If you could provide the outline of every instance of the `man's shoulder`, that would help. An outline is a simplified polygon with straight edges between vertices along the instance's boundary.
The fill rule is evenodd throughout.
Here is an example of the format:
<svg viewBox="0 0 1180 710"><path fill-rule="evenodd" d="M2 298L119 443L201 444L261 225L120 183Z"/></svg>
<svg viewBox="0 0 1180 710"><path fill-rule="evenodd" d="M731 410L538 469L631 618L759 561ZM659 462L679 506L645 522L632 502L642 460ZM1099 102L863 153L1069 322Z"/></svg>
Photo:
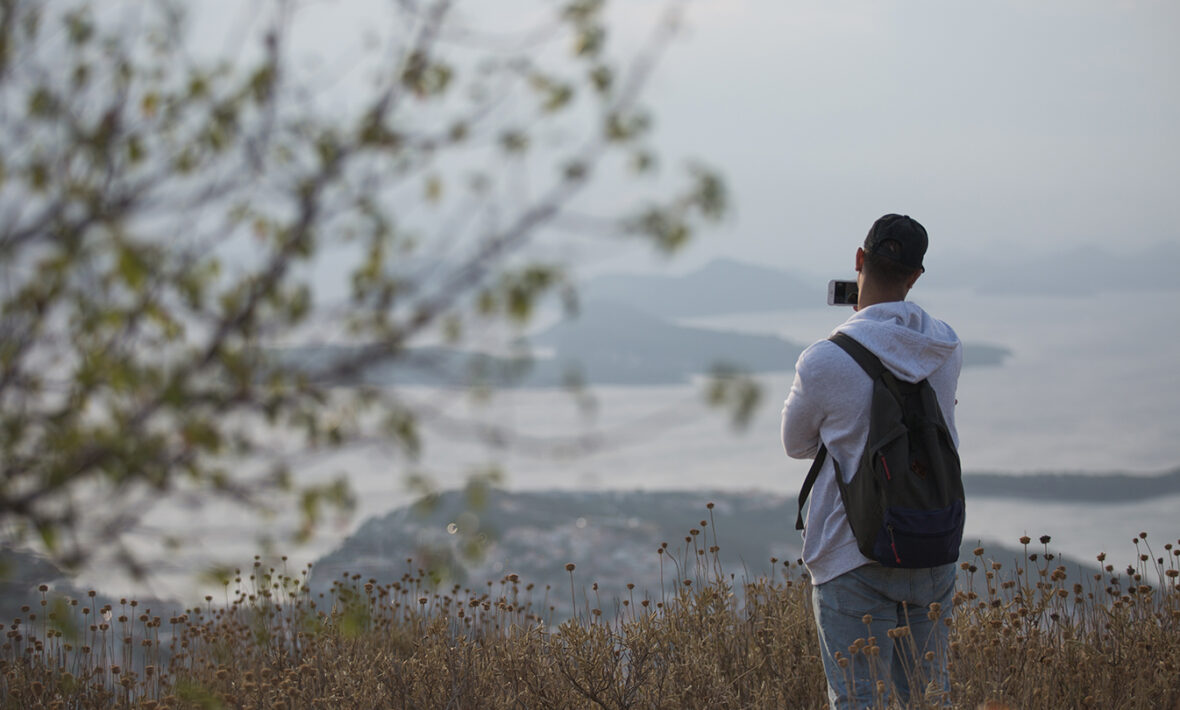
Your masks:
<svg viewBox="0 0 1180 710"><path fill-rule="evenodd" d="M826 338L813 343L804 350L799 357L796 369L802 376L823 377L829 375L840 375L852 370L859 370L859 368L840 346Z"/></svg>

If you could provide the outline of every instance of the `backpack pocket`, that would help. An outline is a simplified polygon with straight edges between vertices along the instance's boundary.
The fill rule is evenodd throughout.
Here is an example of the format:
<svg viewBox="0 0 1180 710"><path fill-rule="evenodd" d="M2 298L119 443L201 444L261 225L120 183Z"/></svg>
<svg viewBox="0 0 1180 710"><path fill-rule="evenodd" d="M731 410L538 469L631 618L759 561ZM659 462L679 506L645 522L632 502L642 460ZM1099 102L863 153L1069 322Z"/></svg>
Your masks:
<svg viewBox="0 0 1180 710"><path fill-rule="evenodd" d="M933 567L953 562L958 559L962 536L965 513L963 502L955 499L949 507L932 510L920 510L892 507L885 509L882 523L874 543L873 556L885 566L911 568Z"/></svg>

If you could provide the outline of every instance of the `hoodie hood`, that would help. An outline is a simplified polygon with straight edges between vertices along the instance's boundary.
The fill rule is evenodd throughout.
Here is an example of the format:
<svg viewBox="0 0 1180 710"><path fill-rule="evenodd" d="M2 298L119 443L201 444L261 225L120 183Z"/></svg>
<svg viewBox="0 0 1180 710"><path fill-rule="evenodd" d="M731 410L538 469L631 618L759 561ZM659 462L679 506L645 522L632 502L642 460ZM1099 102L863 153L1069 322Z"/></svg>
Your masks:
<svg viewBox="0 0 1180 710"><path fill-rule="evenodd" d="M893 374L906 382L917 382L927 378L953 356L961 346L957 335L949 325L930 316L919 306L907 300L875 304L858 311L833 332L842 332L855 339L876 355Z"/></svg>

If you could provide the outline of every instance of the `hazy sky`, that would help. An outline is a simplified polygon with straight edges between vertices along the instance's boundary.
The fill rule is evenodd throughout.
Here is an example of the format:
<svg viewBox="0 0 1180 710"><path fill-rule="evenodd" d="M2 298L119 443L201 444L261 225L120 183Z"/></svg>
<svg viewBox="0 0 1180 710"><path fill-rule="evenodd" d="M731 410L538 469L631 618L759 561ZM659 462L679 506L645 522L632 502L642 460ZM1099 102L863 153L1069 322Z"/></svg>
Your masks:
<svg viewBox="0 0 1180 710"><path fill-rule="evenodd" d="M1173 0L994 0L988 3L930 0L692 0L683 33L665 56L648 94L661 146L668 156L697 156L722 170L734 197L734 210L721 229L700 240L673 265L685 269L719 253L787 268L826 272L851 266L852 253L874 218L891 211L907 212L928 226L932 239L928 270L951 253L1065 249L1083 242L1135 248L1180 239L1180 56L1180 3ZM324 1L304 3L304 49L328 56L348 55L389 16L386 2L375 0ZM234 0L208 0L197 15L213 49L245 36L258 13ZM659 5L655 0L615 0L612 41L633 44ZM467 0L458 11L501 19L516 0Z"/></svg>
<svg viewBox="0 0 1180 710"><path fill-rule="evenodd" d="M666 143L704 155L724 169L738 205L724 232L699 244L694 253L723 252L789 266L824 269L844 264L874 218L888 211L908 212L927 226L933 239L928 268L936 268L943 250L987 250L1026 246L1050 250L1092 241L1119 248L1180 240L1180 42L1180 3L1172 1L1050 0L973 3L938 0L879 1L698 0L690 13L689 29L661 67L654 94Z"/></svg>

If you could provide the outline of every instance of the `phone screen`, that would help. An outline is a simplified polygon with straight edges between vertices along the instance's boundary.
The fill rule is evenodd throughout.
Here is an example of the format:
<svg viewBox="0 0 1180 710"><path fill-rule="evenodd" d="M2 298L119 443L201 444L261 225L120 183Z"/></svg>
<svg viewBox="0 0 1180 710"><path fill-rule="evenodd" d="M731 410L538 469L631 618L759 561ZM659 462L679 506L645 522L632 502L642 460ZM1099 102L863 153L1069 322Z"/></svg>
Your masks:
<svg viewBox="0 0 1180 710"><path fill-rule="evenodd" d="M828 305L856 305L858 298L857 282L845 280L831 280L828 286Z"/></svg>

